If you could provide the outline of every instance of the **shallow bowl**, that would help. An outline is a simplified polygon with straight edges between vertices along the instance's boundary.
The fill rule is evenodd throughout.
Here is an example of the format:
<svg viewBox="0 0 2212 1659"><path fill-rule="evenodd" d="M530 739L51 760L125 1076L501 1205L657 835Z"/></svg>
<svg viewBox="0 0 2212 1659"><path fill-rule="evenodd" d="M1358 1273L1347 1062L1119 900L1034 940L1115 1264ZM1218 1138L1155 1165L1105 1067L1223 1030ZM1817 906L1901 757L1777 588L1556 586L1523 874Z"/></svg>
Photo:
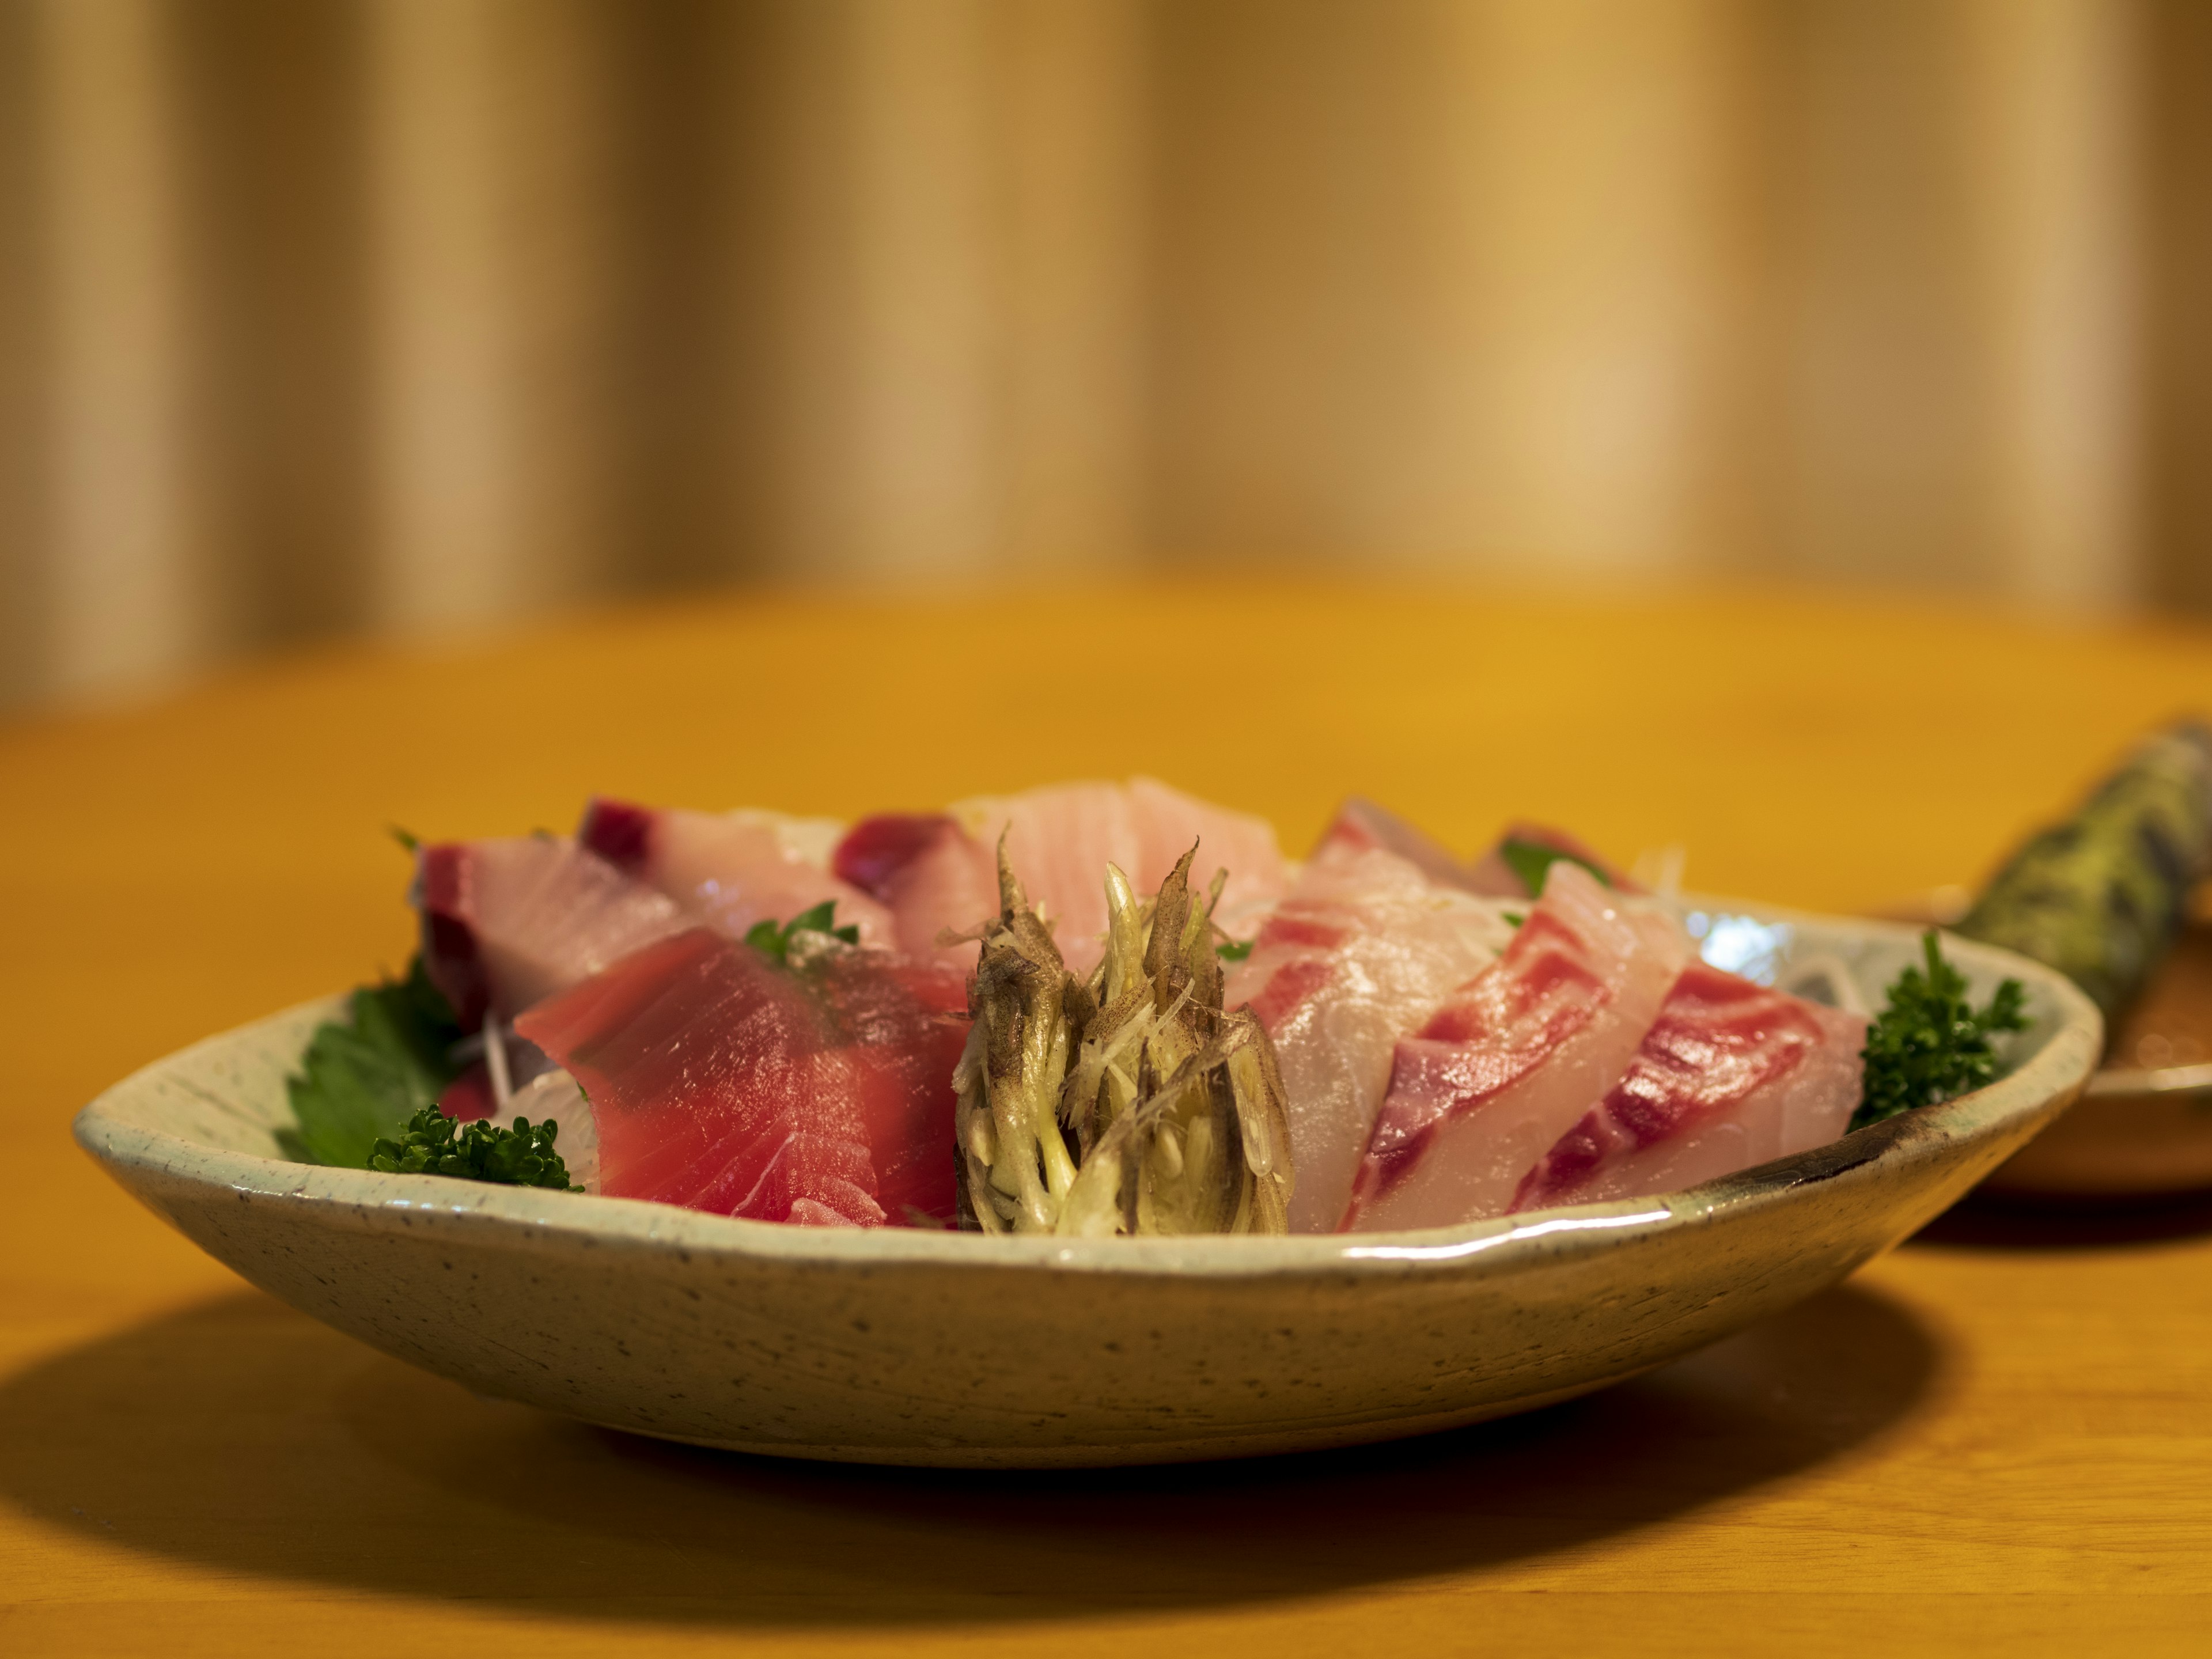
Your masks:
<svg viewBox="0 0 2212 1659"><path fill-rule="evenodd" d="M1685 1192L1417 1233L1080 1241L793 1227L716 1217L646 1202L293 1164L276 1157L275 1131L289 1120L283 1081L337 998L289 1011L179 1052L117 1085L77 1115L76 1138L134 1195L252 1284L374 1346L477 1390L615 1428L757 1453L873 1462L954 1466L1102 1465L1224 1457L1377 1441L1492 1418L1582 1394L1660 1364L1820 1291L1926 1223L2008 1158L2081 1091L2102 1042L2096 1010L2062 977L2011 954L1955 940L1946 947L1983 994L2008 974L2027 983L2033 1027L2018 1041L2011 1072L1986 1090ZM1871 1002L1918 947L1914 928L1757 909L1770 975L1829 964Z"/></svg>

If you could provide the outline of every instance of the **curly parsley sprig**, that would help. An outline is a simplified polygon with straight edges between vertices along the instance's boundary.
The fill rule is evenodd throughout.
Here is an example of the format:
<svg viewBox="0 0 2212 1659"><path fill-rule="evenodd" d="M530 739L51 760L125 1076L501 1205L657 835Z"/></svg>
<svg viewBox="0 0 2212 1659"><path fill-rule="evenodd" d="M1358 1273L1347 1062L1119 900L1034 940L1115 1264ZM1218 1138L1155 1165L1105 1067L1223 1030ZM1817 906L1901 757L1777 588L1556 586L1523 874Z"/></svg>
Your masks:
<svg viewBox="0 0 2212 1659"><path fill-rule="evenodd" d="M526 1117L517 1115L511 1128L502 1128L483 1120L458 1124L432 1106L415 1114L398 1139L379 1139L368 1159L370 1168L386 1173L432 1173L498 1183L574 1191L584 1190L572 1183L562 1156L554 1149L559 1125L550 1119L533 1126Z"/></svg>
<svg viewBox="0 0 2212 1659"><path fill-rule="evenodd" d="M1862 1055L1864 1065L1863 1099L1850 1125L1854 1130L1924 1105L1940 1103L1984 1086L1997 1076L1998 1059L1990 1039L1994 1033L2026 1030L2023 987L2009 977L1999 984L1987 1006L1978 1011L1971 1006L1966 979L1940 954L1937 933L1931 928L1923 938L1926 969L1907 966L1888 990L1888 1006L1871 1022Z"/></svg>

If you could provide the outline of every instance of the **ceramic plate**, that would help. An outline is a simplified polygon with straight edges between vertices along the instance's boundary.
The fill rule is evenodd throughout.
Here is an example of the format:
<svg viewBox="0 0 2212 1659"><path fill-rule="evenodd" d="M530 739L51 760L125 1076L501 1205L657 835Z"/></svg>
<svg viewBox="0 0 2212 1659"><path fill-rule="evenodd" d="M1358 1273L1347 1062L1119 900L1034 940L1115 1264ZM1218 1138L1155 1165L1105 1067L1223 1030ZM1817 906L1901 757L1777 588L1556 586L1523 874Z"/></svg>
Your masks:
<svg viewBox="0 0 2212 1659"><path fill-rule="evenodd" d="M792 1227L705 1215L652 1203L295 1164L275 1158L274 1130L289 1120L283 1080L337 998L289 1011L180 1052L117 1085L78 1115L76 1137L133 1194L252 1283L346 1333L476 1390L625 1430L747 1451L862 1462L955 1466L1095 1465L1224 1457L1369 1442L1445 1428L1569 1398L1660 1364L1828 1287L1930 1219L2014 1152L2081 1091L2101 1047L2099 1015L2061 976L2008 953L1954 940L1947 949L1984 994L2006 974L2027 982L2034 1027L2016 1042L2010 1073L1984 1091L1686 1192L1419 1233L1080 1241ZM1690 926L1718 965L1872 1003L1917 947L1914 929L1714 902L1692 908Z"/></svg>

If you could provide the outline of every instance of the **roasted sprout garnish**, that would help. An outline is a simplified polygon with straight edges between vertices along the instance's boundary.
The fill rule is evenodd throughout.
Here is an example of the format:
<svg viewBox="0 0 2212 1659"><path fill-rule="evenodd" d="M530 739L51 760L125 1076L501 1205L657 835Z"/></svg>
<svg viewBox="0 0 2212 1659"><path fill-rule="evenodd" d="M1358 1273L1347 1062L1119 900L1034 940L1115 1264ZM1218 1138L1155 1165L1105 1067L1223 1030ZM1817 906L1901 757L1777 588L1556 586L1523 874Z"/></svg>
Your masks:
<svg viewBox="0 0 2212 1659"><path fill-rule="evenodd" d="M1076 1176L1076 1163L1059 1130L1058 1109L1070 1057L1069 1005L1080 1015L1080 988L1066 971L1048 930L1030 908L1001 843L999 854L1001 911L982 935L978 968L970 990L971 1031L954 1079L958 1095L955 1131L963 1167L963 1219L988 1231L1052 1232Z"/></svg>
<svg viewBox="0 0 2212 1659"><path fill-rule="evenodd" d="M1123 872L1110 864L1104 873L1109 922L1104 957L1087 982L1073 979L1013 873L1000 845L1000 914L986 929L970 1001L974 1026L957 1075L963 1225L989 1231L1099 1236L1284 1232L1291 1179L1281 1084L1267 1034L1248 1011L1224 1012L1222 969L1211 916L1223 884L1218 876L1201 904L1188 886L1194 847L1148 902L1139 898Z"/></svg>

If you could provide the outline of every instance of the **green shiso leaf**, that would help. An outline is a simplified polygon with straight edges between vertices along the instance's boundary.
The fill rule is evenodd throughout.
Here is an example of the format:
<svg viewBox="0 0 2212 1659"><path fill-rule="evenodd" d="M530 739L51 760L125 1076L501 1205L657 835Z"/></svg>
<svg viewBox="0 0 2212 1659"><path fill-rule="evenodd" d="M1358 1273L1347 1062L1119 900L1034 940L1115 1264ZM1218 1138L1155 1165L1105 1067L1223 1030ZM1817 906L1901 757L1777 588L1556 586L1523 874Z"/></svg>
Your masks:
<svg viewBox="0 0 2212 1659"><path fill-rule="evenodd" d="M526 1117L516 1116L511 1127L503 1128L480 1120L459 1126L432 1105L414 1115L397 1136L378 1139L367 1162L369 1167L386 1173L428 1173L497 1183L565 1190L583 1190L571 1183L563 1159L555 1149L558 1124L550 1119L533 1126Z"/></svg>
<svg viewBox="0 0 2212 1659"><path fill-rule="evenodd" d="M1563 860L1583 867L1602 885L1611 887L1613 878L1597 865L1576 854L1539 843L1510 837L1501 842L1498 852L1507 866L1523 884L1531 897L1540 897L1549 870L1554 863Z"/></svg>
<svg viewBox="0 0 2212 1659"><path fill-rule="evenodd" d="M858 945L860 938L859 925L835 926L835 900L826 900L803 912L781 927L771 920L763 920L754 924L744 935L744 943L782 962L787 961L793 938L803 931L823 934L848 945Z"/></svg>
<svg viewBox="0 0 2212 1659"><path fill-rule="evenodd" d="M297 1160L343 1167L364 1168L378 1139L400 1134L413 1116L434 1104L459 1069L448 1054L463 1034L444 998L428 981L417 957L404 979L357 989L351 996L347 1022L329 1022L315 1030L298 1073L286 1083L297 1127L277 1132L283 1154Z"/></svg>
<svg viewBox="0 0 2212 1659"><path fill-rule="evenodd" d="M1218 944L1215 947L1217 956L1223 961L1232 963L1243 962L1251 955L1255 941L1231 939Z"/></svg>
<svg viewBox="0 0 2212 1659"><path fill-rule="evenodd" d="M1871 1022L1862 1055L1864 1065L1863 1098L1850 1125L1855 1129L1971 1091L1995 1080L1999 1063L1990 1036L2027 1029L2023 988L2014 978L2002 981L1984 1009L1972 1007L1966 980L1940 953L1937 933L1932 928L1923 937L1925 969L1908 966L1887 991L1887 1007Z"/></svg>

